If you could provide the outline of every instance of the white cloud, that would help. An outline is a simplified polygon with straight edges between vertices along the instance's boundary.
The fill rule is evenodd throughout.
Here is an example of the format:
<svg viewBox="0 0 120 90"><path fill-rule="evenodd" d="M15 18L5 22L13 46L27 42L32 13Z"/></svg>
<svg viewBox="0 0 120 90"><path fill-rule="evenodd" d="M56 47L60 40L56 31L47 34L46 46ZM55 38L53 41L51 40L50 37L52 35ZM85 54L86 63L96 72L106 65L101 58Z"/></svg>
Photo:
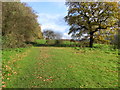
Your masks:
<svg viewBox="0 0 120 90"><path fill-rule="evenodd" d="M50 29L54 31L62 33L63 37L61 38L66 39L70 39L70 35L67 34L69 30L68 31L69 27L65 22L63 18L64 18L65 14L66 13L60 14L52 14L42 13L37 15L40 17L38 17L38 21L41 25L41 27L42 31L46 29Z"/></svg>
<svg viewBox="0 0 120 90"><path fill-rule="evenodd" d="M71 39L71 37L72 36L68 35L68 33L63 33L63 35L62 39Z"/></svg>

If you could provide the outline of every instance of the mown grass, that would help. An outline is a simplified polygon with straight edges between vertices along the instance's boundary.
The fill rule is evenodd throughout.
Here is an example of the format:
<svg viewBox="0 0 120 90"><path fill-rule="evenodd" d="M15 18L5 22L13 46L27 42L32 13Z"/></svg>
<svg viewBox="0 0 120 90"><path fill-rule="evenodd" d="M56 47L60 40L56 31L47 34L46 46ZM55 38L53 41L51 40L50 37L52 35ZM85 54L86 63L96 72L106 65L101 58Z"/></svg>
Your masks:
<svg viewBox="0 0 120 90"><path fill-rule="evenodd" d="M3 51L3 87L12 88L63 88L114 88L118 87L118 68L117 70L118 64L118 50L110 49L110 47L106 45L107 46L99 45L95 45L93 49L89 48L67 47L35 47L24 49L23 52L16 52L15 50L11 51Z"/></svg>
<svg viewBox="0 0 120 90"><path fill-rule="evenodd" d="M2 73L3 77L2 78L3 82L2 83L3 87L5 87L5 82L4 81L10 80L10 79L13 75L17 74L17 68L16 70L17 64L19 64L18 60L19 62L21 60L24 55L25 58L25 53L24 52L29 48L17 48L15 49L9 49L2 51ZM22 56L20 55L23 54Z"/></svg>
<svg viewBox="0 0 120 90"><path fill-rule="evenodd" d="M38 44L46 44L46 40L42 39L38 39L34 41Z"/></svg>

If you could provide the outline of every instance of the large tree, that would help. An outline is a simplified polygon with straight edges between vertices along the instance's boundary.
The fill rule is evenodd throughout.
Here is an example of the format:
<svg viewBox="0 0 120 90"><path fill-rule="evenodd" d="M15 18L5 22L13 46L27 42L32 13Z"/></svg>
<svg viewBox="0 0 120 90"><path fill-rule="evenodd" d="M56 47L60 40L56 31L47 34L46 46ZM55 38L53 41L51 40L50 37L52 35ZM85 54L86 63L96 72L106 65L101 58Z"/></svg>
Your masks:
<svg viewBox="0 0 120 90"><path fill-rule="evenodd" d="M107 32L105 31L109 29L112 32L117 25L118 19L118 3L116 2L69 2L70 1L68 0L68 3L67 1L66 4L68 7L68 14L65 18L66 22L71 26L69 32L69 34L71 34L75 36L83 37L85 34L88 35L90 41L89 46L92 47L93 47L93 44L96 33L99 34L100 34L101 31L105 32ZM102 33L101 35L103 35Z"/></svg>

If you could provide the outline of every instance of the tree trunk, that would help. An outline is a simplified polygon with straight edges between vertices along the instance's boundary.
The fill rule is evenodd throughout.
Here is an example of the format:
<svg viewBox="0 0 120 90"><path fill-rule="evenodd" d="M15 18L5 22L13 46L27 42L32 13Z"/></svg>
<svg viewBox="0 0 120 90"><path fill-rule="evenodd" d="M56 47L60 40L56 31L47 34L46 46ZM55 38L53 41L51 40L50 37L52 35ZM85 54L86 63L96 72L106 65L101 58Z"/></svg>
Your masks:
<svg viewBox="0 0 120 90"><path fill-rule="evenodd" d="M91 47L92 49L94 40L93 37L93 32L90 32L90 40L89 47Z"/></svg>

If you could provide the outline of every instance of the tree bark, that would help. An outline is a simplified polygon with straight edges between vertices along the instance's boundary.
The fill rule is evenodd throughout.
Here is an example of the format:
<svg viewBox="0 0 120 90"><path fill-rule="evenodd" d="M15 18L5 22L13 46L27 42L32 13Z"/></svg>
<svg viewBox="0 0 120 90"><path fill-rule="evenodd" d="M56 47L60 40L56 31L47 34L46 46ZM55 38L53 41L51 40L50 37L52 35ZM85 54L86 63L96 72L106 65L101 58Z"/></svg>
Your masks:
<svg viewBox="0 0 120 90"><path fill-rule="evenodd" d="M89 47L92 48L93 46L94 39L93 38L93 32L90 32L90 38Z"/></svg>

